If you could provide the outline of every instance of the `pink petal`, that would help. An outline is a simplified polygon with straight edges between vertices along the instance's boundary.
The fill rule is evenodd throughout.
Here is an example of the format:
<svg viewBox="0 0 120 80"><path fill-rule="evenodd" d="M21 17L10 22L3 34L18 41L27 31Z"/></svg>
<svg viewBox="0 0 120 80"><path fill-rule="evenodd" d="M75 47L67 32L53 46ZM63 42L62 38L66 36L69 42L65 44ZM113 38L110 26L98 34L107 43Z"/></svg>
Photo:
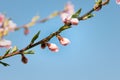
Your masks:
<svg viewBox="0 0 120 80"><path fill-rule="evenodd" d="M47 45L49 49L50 50L54 52L58 52L59 50L59 49L56 44L52 43L47 43Z"/></svg>
<svg viewBox="0 0 120 80"><path fill-rule="evenodd" d="M120 4L120 0L116 0L116 3L119 4Z"/></svg>
<svg viewBox="0 0 120 80"><path fill-rule="evenodd" d="M79 21L77 18L73 18L70 20L72 25L78 25Z"/></svg>
<svg viewBox="0 0 120 80"><path fill-rule="evenodd" d="M69 39L66 38L62 38L60 41L60 43L64 46L68 45L70 43Z"/></svg>

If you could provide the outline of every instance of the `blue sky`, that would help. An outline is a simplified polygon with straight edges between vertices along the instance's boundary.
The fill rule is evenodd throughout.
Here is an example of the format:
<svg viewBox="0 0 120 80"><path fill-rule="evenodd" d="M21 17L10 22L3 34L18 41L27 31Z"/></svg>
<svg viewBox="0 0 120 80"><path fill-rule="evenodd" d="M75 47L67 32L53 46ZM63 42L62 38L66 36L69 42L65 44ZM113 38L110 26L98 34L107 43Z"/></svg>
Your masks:
<svg viewBox="0 0 120 80"><path fill-rule="evenodd" d="M0 76L1 80L120 80L120 28L119 24L120 18L120 5L115 4L115 0L111 0L109 5L103 7L101 11L95 12L94 13L96 16L88 20L84 21L80 21L79 25L72 28L61 33L61 35L70 39L71 43L67 46L61 46L56 38L54 38L49 42L55 43L59 46L60 50L59 52L55 53L52 52L47 49L43 50L38 46L37 46L32 49L36 51L34 55L26 55L26 56L29 60L28 64L24 65L21 61L21 56L19 55L3 60L3 61L7 62L12 66L6 67L2 67L4 66L0 65ZM65 4L68 0L58 0L60 1L54 0L21 0L0 0L0 12L3 12L7 14L7 16L11 17L18 25L22 25L30 21L30 20L34 15L38 14L43 18L47 16L54 11L63 9ZM26 36L23 33L23 29L22 29L17 32L13 32L11 33L7 36L4 38L11 40L13 43L13 45L17 45L19 49L23 48L28 44L30 40L37 31L41 30L40 38L39 36L38 40L40 40L45 37L49 34L55 31L61 26L64 25L59 17L57 17L45 23L41 24L36 24L34 27L30 28L30 34ZM94 0L71 0L71 1L75 6L75 11L82 7L82 11L81 15L83 14L92 8L94 3ZM1 53L4 51L2 50L0 52Z"/></svg>

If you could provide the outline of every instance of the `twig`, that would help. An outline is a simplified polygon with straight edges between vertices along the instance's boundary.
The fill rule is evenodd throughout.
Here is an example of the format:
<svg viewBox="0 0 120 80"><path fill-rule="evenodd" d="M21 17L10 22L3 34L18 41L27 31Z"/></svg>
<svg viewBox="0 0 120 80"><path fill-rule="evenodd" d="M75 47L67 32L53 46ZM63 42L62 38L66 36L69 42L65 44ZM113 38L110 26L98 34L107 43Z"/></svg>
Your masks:
<svg viewBox="0 0 120 80"><path fill-rule="evenodd" d="M0 60L5 59L6 58L14 56L23 53L25 51L45 42L47 42L55 36L63 31L64 31L64 30L60 30L61 29L57 30L57 31L51 34L45 38L37 42L32 44L30 44L24 48L22 49L12 53L10 53L4 56L4 57L3 56L0 56ZM79 21L82 20L82 18L88 15L95 11L93 7L92 9L83 15L84 16L78 17ZM104 2L102 2L102 6L103 6L109 3L108 3L110 0L105 0ZM67 24L67 26L71 26L72 24ZM66 30L66 29L65 30Z"/></svg>

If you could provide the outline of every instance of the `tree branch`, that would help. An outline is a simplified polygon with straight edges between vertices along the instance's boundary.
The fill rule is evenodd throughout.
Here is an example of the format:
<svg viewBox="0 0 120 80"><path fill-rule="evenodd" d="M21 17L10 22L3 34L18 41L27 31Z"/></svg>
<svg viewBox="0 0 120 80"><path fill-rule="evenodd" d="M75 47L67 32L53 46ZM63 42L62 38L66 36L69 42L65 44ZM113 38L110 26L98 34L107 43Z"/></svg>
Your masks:
<svg viewBox="0 0 120 80"><path fill-rule="evenodd" d="M56 36L57 34L60 34L63 31L67 29L62 30L60 29L58 30L57 31L49 35L50 35L43 39L37 42L32 44L29 44L29 45L22 49L8 54L4 56L0 56L0 60L4 59L9 57L15 56L15 55L22 54L24 51L28 50L38 45L37 45L45 43L45 42L47 42L52 39L53 37ZM83 20L84 17L88 15L95 11L95 9L93 8L82 16L81 17L78 17L78 19L80 21L80 20ZM103 6L109 3L110 0L105 0L104 2L102 2L102 6ZM64 26L71 26L72 24L65 24ZM98 7L101 7L101 6L98 6ZM71 27L67 28L68 29ZM63 27L63 26L62 26Z"/></svg>

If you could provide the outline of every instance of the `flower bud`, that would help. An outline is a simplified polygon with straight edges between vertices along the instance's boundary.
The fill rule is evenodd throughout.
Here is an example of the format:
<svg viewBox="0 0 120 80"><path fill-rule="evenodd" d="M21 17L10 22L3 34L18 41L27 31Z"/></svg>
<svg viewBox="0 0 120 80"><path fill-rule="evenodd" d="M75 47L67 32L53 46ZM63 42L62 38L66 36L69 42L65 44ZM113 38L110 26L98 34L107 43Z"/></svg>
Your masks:
<svg viewBox="0 0 120 80"><path fill-rule="evenodd" d="M61 45L62 44L64 46L68 45L70 42L70 40L66 38L60 36L60 35L56 37L59 39Z"/></svg>
<svg viewBox="0 0 120 80"><path fill-rule="evenodd" d="M28 62L28 59L23 55L25 54L21 54L21 58L22 56L21 61L25 64L29 63Z"/></svg>
<svg viewBox="0 0 120 80"><path fill-rule="evenodd" d="M41 48L43 49L47 46L46 43L42 43L44 44L41 44Z"/></svg>
<svg viewBox="0 0 120 80"><path fill-rule="evenodd" d="M56 44L52 43L47 43L47 45L49 49L50 50L54 52L58 52L59 50L59 49Z"/></svg>
<svg viewBox="0 0 120 80"><path fill-rule="evenodd" d="M71 22L72 25L78 25L79 21L77 18L71 18L70 22Z"/></svg>
<svg viewBox="0 0 120 80"><path fill-rule="evenodd" d="M29 30L30 29L26 28L25 27L24 32L25 35L29 34Z"/></svg>
<svg viewBox="0 0 120 80"><path fill-rule="evenodd" d="M94 10L97 11L99 11L102 7L102 5L95 4L94 6Z"/></svg>

